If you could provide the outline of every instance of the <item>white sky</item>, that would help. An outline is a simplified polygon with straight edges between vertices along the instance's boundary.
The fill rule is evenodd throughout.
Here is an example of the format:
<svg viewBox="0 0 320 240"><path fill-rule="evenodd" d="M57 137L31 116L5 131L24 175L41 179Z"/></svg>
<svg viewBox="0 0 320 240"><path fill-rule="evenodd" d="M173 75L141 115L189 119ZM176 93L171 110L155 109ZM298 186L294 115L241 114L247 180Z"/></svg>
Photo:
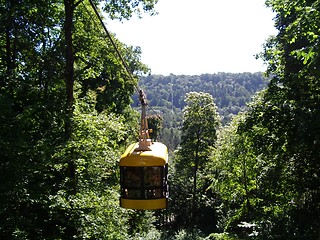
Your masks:
<svg viewBox="0 0 320 240"><path fill-rule="evenodd" d="M235 73L264 71L266 67L261 60L256 60L254 55L262 51L262 45L269 36L276 33L273 20L274 14L264 4L264 0L159 0L156 10L160 13L156 16L144 16L141 20L135 17L123 23L115 20L106 22L108 30L114 33L120 41L128 45L140 46L142 50L141 61L149 66L153 74L160 74L164 75L175 74L197 75L204 73L231 72Z"/></svg>

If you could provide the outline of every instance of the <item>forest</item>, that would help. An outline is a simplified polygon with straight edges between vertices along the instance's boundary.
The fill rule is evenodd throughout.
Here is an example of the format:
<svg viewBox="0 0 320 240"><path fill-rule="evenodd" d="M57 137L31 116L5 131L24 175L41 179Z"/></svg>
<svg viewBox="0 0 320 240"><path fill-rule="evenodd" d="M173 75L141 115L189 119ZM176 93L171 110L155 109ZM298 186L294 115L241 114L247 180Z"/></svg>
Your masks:
<svg viewBox="0 0 320 240"><path fill-rule="evenodd" d="M274 23L278 33L267 39L257 57L263 60L267 66L266 73L218 73L195 76L179 75L149 75L150 69L141 60L141 47L127 45L111 33L108 37L95 12L113 19L127 19L143 13L154 15L157 0L18 0L0 0L0 7L0 185L0 239L170 239L174 240L201 239L235 240L240 239L320 239L320 27L320 0L266 0L265 4L275 13ZM169 146L169 204L167 209L153 211L124 209L119 206L120 188L119 158L127 146L138 139L140 113L135 92L138 85L146 91L149 102L148 110L150 127L154 129L152 137L155 141L161 141Z"/></svg>
<svg viewBox="0 0 320 240"><path fill-rule="evenodd" d="M245 111L247 107L245 103L249 103L254 95L265 88L268 84L269 78L264 77L262 73L226 73L222 72L215 74L206 74L190 76L186 75L176 75L172 74L168 76L157 75L141 76L139 83L146 93L148 98L149 104L152 107L151 114L159 115L163 118L161 127L158 134L158 140L163 142L168 146L170 150L174 151L180 143L181 135L180 129L182 124L182 111L185 106L185 97L188 92L204 92L212 95L223 125L229 123L234 116L241 112ZM137 94L133 94L134 103L130 105L139 110L139 99Z"/></svg>

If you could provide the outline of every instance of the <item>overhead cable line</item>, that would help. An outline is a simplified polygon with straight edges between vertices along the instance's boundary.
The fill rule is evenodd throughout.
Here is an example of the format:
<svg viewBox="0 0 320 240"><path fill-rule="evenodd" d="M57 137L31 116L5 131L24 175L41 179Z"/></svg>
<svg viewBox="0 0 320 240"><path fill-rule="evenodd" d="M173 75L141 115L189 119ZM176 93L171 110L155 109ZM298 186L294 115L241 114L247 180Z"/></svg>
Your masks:
<svg viewBox="0 0 320 240"><path fill-rule="evenodd" d="M135 78L130 71L128 66L123 58L114 41L111 35L107 29L95 5L92 0L89 0L90 3L103 28L107 36L110 40L117 54L121 61L123 66L129 75L129 76L131 79L135 89L139 97L141 89L139 88L137 83L135 83ZM151 109L154 113L154 114L160 118L160 115L148 104L146 100L145 101L145 105L146 105L151 108ZM92 20L95 22L92 16L88 10L83 2L82 2L89 14Z"/></svg>
<svg viewBox="0 0 320 240"><path fill-rule="evenodd" d="M89 0L90 3L93 9L101 24L107 36L110 40L117 54L121 61L123 66L129 75L130 79L131 77L132 82L134 85L134 87L138 94L139 94L139 89L137 85L137 83L135 83L135 77L134 77L129 69L129 68L122 56L115 43L111 35L107 29L96 7L92 0Z"/></svg>

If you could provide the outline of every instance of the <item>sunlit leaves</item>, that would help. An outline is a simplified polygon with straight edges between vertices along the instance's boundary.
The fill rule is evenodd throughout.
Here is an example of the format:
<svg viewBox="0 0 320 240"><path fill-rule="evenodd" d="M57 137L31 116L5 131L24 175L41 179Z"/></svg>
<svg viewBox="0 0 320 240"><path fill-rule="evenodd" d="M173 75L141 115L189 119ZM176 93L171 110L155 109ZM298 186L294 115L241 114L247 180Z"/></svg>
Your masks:
<svg viewBox="0 0 320 240"><path fill-rule="evenodd" d="M183 110L182 142L181 145L187 144L197 144L197 142L202 143L201 149L204 150L208 146L212 146L215 140L216 136L216 129L220 122L219 116L217 113L217 108L211 95L206 93L191 92L186 95L185 102L186 100L186 106Z"/></svg>
<svg viewBox="0 0 320 240"><path fill-rule="evenodd" d="M190 227L203 224L200 228L204 225L210 229L215 227L211 225L207 226L201 220L203 217L212 218L212 213L209 206L211 201L210 196L206 196L205 191L207 187L204 170L216 139L216 133L220 123L220 118L215 104L213 98L210 94L201 92L191 92L186 95L186 105L183 111L183 115L182 134L180 147L175 154L175 164L174 187L173 185L174 193L173 201L175 205L174 212L176 214L177 224L183 227Z"/></svg>
<svg viewBox="0 0 320 240"><path fill-rule="evenodd" d="M73 22L73 52L76 62L75 67L75 84L69 88L73 94L74 105L69 108L74 114L65 114L66 92L64 68L66 63L65 52L64 24L65 12L63 1L39 1L27 0L22 3L14 1L1 1L0 62L0 75L1 125L0 135L1 183L0 239L69 239L77 237L83 239L128 239L127 230L124 226L128 218L127 212L118 207L118 159L125 144L134 137L136 114L129 107L130 100L136 80L130 82L127 74L104 35L94 23L84 1L65 1L71 4L77 2ZM140 75L146 68L140 61L141 50L129 47L117 41L120 51L126 53L126 58L131 64L131 70ZM64 133L66 120L73 124L70 133L66 140ZM107 99L99 98L103 94Z"/></svg>
<svg viewBox="0 0 320 240"><path fill-rule="evenodd" d="M271 0L266 2L276 13L276 26L279 31L277 35L269 39L265 46L263 57L269 63L268 72L273 78L269 86L260 99L256 99L255 103L250 110L245 121L240 126L239 133L248 135L253 144L254 150L257 156L257 164L261 164L261 173L259 177L260 195L263 200L260 211L260 218L261 233L265 236L274 235L279 237L284 236L288 239L297 237L302 238L313 238L319 235L319 231L315 230L319 228L317 217L318 204L315 204L314 199L319 197L318 191L313 191L314 186L319 186L319 181L310 176L318 176L319 163L316 159L319 153L317 149L320 134L319 119L319 24L320 20L319 7L319 1L283 1ZM283 223L285 216L289 224ZM313 210L309 211L312 205Z"/></svg>
<svg viewBox="0 0 320 240"><path fill-rule="evenodd" d="M101 1L105 3L104 8L104 9L109 15L112 19L128 19L132 17L134 13L135 14L139 17L141 17L142 13L146 12L152 15L156 14L155 9L154 11L155 4L159 1L157 0L135 0L125 1L121 0L111 1L107 0L105 1Z"/></svg>

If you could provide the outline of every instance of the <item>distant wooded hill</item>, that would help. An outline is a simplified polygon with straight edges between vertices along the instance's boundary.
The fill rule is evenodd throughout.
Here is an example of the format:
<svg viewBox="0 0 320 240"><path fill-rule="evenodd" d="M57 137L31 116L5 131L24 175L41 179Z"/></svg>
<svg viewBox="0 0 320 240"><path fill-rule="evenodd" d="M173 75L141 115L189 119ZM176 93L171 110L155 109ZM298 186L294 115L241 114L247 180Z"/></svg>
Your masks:
<svg viewBox="0 0 320 240"><path fill-rule="evenodd" d="M247 103L251 101L252 96L266 87L269 80L265 78L261 72L255 73L219 73L215 74L189 75L172 75L167 76L159 75L152 75L140 78L139 86L146 92L149 104L155 110L160 111L164 118L163 133L160 137L165 142L174 149L179 142L178 128L181 123L181 112L185 104L184 102L185 94L192 91L210 93L214 98L222 119L223 124L228 123L232 117L245 109ZM136 94L133 98L135 102L134 105L137 106L138 102L138 98ZM149 109L149 114L153 113Z"/></svg>

